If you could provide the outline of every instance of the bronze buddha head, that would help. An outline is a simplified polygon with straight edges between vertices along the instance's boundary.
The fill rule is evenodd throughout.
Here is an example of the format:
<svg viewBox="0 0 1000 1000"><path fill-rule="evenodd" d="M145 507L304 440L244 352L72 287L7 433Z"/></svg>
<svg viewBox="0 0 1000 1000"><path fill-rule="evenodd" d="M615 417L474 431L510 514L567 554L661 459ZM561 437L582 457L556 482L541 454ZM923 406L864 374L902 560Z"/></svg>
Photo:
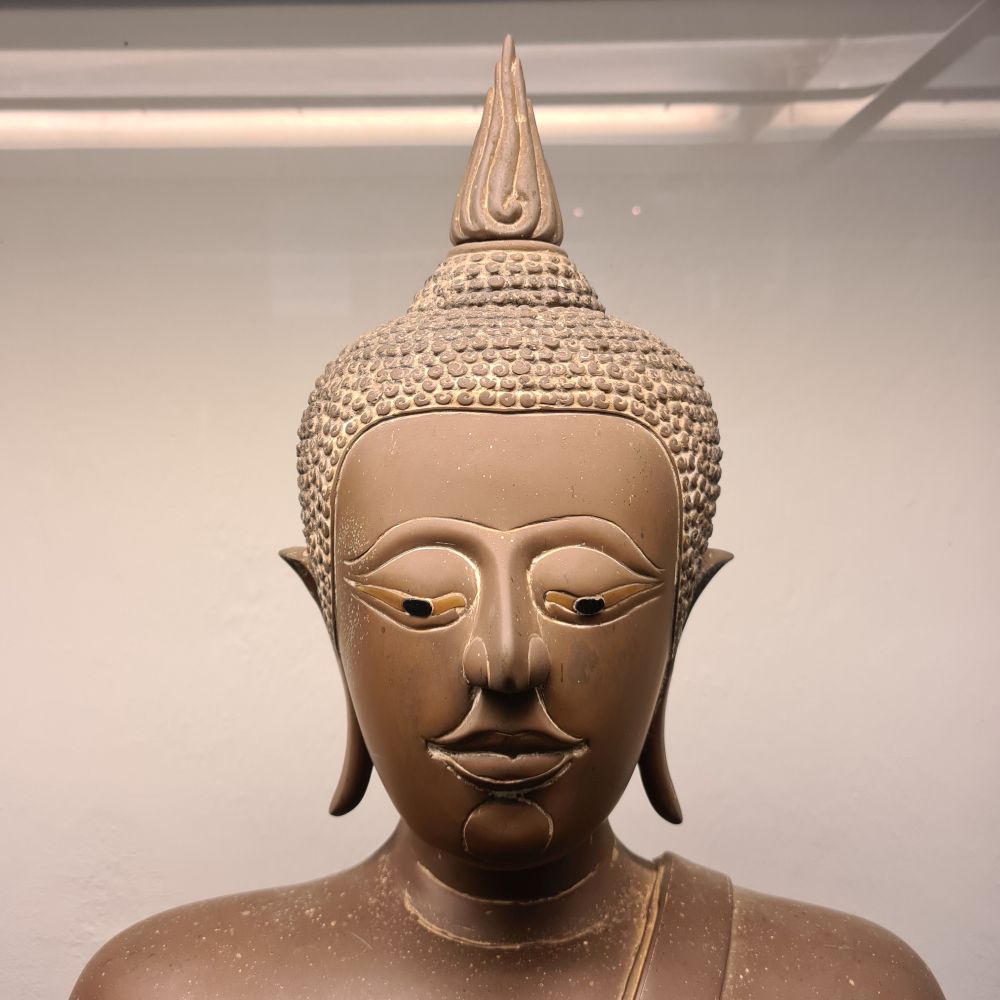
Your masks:
<svg viewBox="0 0 1000 1000"><path fill-rule="evenodd" d="M679 638L694 599L728 555L707 548L719 487L721 453L716 416L702 381L680 355L650 334L606 314L590 285L560 247L563 224L512 42L507 38L452 218L452 249L405 314L350 344L318 379L301 422L298 466L306 548L284 553L311 587L340 656L349 707L348 759L330 811L344 813L361 800L373 762L404 821L431 846L488 866L526 866L562 855L602 824L623 792L638 760L650 801L671 822L681 818L663 753L663 702Z"/></svg>

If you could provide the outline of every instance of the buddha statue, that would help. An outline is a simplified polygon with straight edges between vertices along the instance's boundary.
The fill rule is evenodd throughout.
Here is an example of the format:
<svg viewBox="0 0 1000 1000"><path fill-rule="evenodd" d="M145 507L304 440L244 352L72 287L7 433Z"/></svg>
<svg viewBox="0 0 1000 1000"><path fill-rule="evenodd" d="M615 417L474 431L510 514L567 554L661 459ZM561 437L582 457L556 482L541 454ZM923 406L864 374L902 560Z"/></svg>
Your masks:
<svg viewBox="0 0 1000 1000"><path fill-rule="evenodd" d="M451 219L452 248L404 315L350 344L315 383L299 429L298 474L306 545L283 551L322 611L341 666L348 709L346 755L330 811L339 816L360 803L374 766L401 818L389 840L357 867L312 882L196 903L152 917L117 936L94 957L75 986L73 1000L305 1000L476 997L715 1000L942 1000L941 991L923 962L889 931L852 916L735 887L727 877L668 853L652 861L634 855L615 837L607 819L637 766L653 809L673 824L682 818L664 753L664 703L682 630L697 598L730 555L708 547L719 490L721 450L716 416L702 380L678 353L650 334L606 313L593 289L562 249L560 211L513 45L507 38Z"/></svg>

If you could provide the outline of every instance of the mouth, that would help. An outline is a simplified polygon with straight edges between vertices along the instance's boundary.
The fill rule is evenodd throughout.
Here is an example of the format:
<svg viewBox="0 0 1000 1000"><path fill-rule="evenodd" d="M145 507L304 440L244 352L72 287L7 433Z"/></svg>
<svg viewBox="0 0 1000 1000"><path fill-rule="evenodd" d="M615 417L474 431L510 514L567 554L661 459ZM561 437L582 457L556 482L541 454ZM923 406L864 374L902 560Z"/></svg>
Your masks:
<svg viewBox="0 0 1000 1000"><path fill-rule="evenodd" d="M512 718L496 704L483 702L481 691L477 693L467 716L453 730L426 743L428 755L446 766L459 778L486 790L513 793L538 788L551 783L563 775L573 763L588 751L586 742L565 732L549 716L539 695L532 699Z"/></svg>
<svg viewBox="0 0 1000 1000"><path fill-rule="evenodd" d="M446 765L459 777L480 787L494 791L514 792L537 788L550 783L562 775L576 759L584 754L587 748L582 744L574 749L555 752L522 753L512 756L500 753L451 751L430 743L427 748L430 756Z"/></svg>

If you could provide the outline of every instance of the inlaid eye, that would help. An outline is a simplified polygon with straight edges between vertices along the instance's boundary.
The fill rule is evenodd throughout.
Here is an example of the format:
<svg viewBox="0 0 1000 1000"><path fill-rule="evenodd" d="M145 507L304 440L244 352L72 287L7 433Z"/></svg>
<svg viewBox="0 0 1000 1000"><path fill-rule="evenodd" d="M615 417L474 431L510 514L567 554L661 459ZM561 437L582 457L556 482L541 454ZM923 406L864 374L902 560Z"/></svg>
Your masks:
<svg viewBox="0 0 1000 1000"><path fill-rule="evenodd" d="M451 592L432 598L423 597L392 588L369 584L351 583L357 593L365 598L366 602L382 610L395 612L405 617L400 623L412 624L415 628L418 621L425 627L447 624L455 620L467 608L467 601L464 595L458 592Z"/></svg>
<svg viewBox="0 0 1000 1000"><path fill-rule="evenodd" d="M575 613L581 616L592 616L598 614L606 608L605 599L601 596L577 597L573 602L572 609Z"/></svg>
<svg viewBox="0 0 1000 1000"><path fill-rule="evenodd" d="M547 610L565 616L570 615L578 619L594 618L599 622L606 621L605 612L618 612L634 605L633 599L653 590L655 586L648 583L632 583L609 588L599 593L580 596L561 590L549 590L544 593L544 601ZM564 617L560 620L568 620Z"/></svg>
<svg viewBox="0 0 1000 1000"><path fill-rule="evenodd" d="M475 567L471 560L457 550L443 545L421 545L403 550L384 558L377 552L364 558L356 569L351 564L351 572L344 575L348 587L335 592L344 598L349 592L352 600L360 601L371 611L390 619L396 626L415 631L432 630L446 627L458 621L469 609L475 599L478 584Z"/></svg>
<svg viewBox="0 0 1000 1000"><path fill-rule="evenodd" d="M409 597L402 599L401 604L402 610L413 617L420 618L427 618L431 616L434 610L432 601L422 598Z"/></svg>

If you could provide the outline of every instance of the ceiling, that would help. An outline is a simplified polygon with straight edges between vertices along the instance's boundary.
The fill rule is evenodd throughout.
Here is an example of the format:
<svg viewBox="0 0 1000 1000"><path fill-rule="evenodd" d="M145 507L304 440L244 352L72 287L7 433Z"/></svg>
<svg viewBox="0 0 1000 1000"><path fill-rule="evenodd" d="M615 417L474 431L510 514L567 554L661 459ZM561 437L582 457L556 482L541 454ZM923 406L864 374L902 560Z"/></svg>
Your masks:
<svg viewBox="0 0 1000 1000"><path fill-rule="evenodd" d="M514 29L544 141L548 144L629 145L796 144L806 164L823 165L857 142L995 138L1000 135L1000 0L956 3L672 3L539 0L534 3L451 3L144 5L108 9L76 4L0 8L0 149L88 149L466 145L474 131L504 25Z"/></svg>

